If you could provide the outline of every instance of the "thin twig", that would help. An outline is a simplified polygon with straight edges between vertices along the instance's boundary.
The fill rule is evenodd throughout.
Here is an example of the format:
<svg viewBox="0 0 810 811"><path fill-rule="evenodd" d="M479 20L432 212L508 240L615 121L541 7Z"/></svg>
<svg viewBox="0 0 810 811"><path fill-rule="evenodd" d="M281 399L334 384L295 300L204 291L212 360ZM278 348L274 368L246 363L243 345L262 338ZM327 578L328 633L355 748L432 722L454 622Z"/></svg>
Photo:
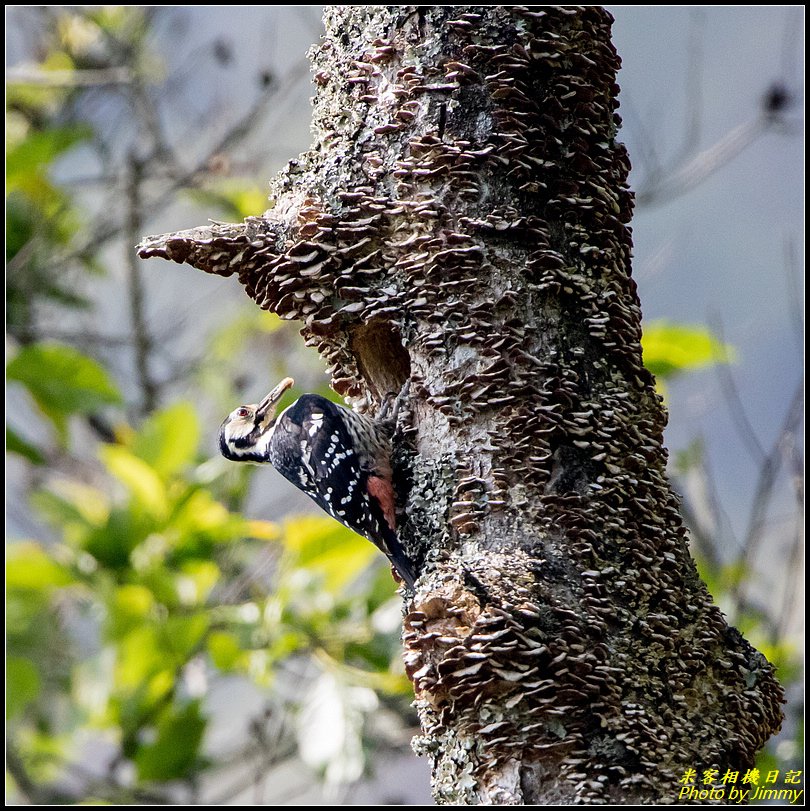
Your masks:
<svg viewBox="0 0 810 811"><path fill-rule="evenodd" d="M804 30L803 6L788 7L785 22L785 27L782 45L780 49L780 74L783 81L790 87L796 86L798 79L797 73L800 36Z"/></svg>
<svg viewBox="0 0 810 811"><path fill-rule="evenodd" d="M140 237L142 229L142 212L141 189L143 166L133 154L128 157L127 208L125 251L125 260L128 271L128 287L130 310L134 340L135 362L138 382L142 397L141 410L144 414L151 413L157 406L159 394L158 383L151 377L150 366L150 354L152 346L152 339L149 333L145 309L145 294L141 272L141 263L131 246L135 244Z"/></svg>
<svg viewBox="0 0 810 811"><path fill-rule="evenodd" d="M690 160L661 179L646 182L636 193L636 201L638 206L648 206L669 201L690 191L736 157L755 141L775 123L772 119L759 113L755 118L732 129L710 147L697 154Z"/></svg>
<svg viewBox="0 0 810 811"><path fill-rule="evenodd" d="M689 12L689 30L687 51L686 88L687 119L684 134L684 140L678 156L674 162L676 165L684 163L697 149L700 143L702 131L703 93L703 82L704 42L706 19L704 9L694 8Z"/></svg>
<svg viewBox="0 0 810 811"><path fill-rule="evenodd" d="M690 529L691 540L698 553L710 567L715 569L722 565L720 550L723 546L731 545L736 547L738 543L729 516L723 507L711 469L705 454L701 453L698 471L702 478L700 485L706 497L706 505L714 526L708 528L699 520L697 512L693 510L688 498L684 497L681 506L681 511L686 523ZM726 536L730 538L730 544L722 544L718 542L721 525ZM685 486L687 481L688 472L682 478Z"/></svg>
<svg viewBox="0 0 810 811"><path fill-rule="evenodd" d="M803 456L792 436L786 438L784 450L788 465L792 473L792 479L796 504L794 535L786 564L785 575L785 585L782 602L776 626L776 641L783 639L788 631L799 583L804 578L804 568L802 564L804 555L804 536L803 527L804 505L804 461Z"/></svg>
<svg viewBox="0 0 810 811"><path fill-rule="evenodd" d="M727 407L729 408L732 419L739 436L756 463L762 465L766 460L766 452L756 433L748 417L733 375L730 366L724 363L719 363L715 367ZM718 340L724 344L725 340L723 324L718 314L713 314L709 319L712 330L717 336Z"/></svg>
<svg viewBox="0 0 810 811"><path fill-rule="evenodd" d="M209 799L206 804L217 806L225 804L237 796L255 785L255 773L252 767L247 776L235 781L220 792ZM272 766L282 765L294 757L297 748L291 744L283 748L279 748L271 757L270 761L265 761L265 767L268 763ZM240 762L244 763L251 756L262 756L252 747L243 754ZM271 776L272 768L266 768L265 779ZM278 798L272 798L272 801L265 804L280 804Z"/></svg>
<svg viewBox="0 0 810 811"><path fill-rule="evenodd" d="M804 381L802 377L795 391L775 444L771 450L767 453L761 466L750 512L747 532L743 544L740 560L743 570L748 570L753 566L763 534L766 518L767 506L777 479L780 467L784 438L793 434L802 418ZM744 579L740 579L731 590L731 596L735 606L735 611L738 615L742 607L746 583Z"/></svg>
<svg viewBox="0 0 810 811"><path fill-rule="evenodd" d="M133 339L131 335L114 335L81 330L77 331L53 329L46 327L40 330L36 330L26 327L15 333L15 337L22 342L42 340L69 343L76 346L93 346L100 345L104 347L128 347L132 345Z"/></svg>
<svg viewBox="0 0 810 811"><path fill-rule="evenodd" d="M23 759L9 737L6 743L6 768L21 794L34 805L52 805L71 804L75 799L64 793L39 784L29 775Z"/></svg>
<svg viewBox="0 0 810 811"><path fill-rule="evenodd" d="M19 65L8 69L6 73L6 81L7 85L19 84L67 88L87 87L107 85L127 85L133 81L132 73L128 67L111 67L95 70L91 69L69 70L44 70L38 65Z"/></svg>
<svg viewBox="0 0 810 811"><path fill-rule="evenodd" d="M279 94L274 88L267 88L260 95L256 102L239 121L222 136L191 169L186 171L170 170L165 165L161 166L161 173L168 172L173 179L162 192L149 199L144 205L144 210L148 210L151 216L156 216L175 200L178 190L198 187L202 176L207 176L207 168L212 158L226 150L234 148L254 132L259 120L274 104ZM96 219L96 226L81 242L68 251L54 258L54 264L61 266L91 254L96 254L106 243L115 238L122 232L122 226L118 219L113 217ZM147 155L141 159L140 163L151 170L152 155ZM304 67L291 73L292 78L305 72ZM140 231L132 244L136 244L141 236Z"/></svg>

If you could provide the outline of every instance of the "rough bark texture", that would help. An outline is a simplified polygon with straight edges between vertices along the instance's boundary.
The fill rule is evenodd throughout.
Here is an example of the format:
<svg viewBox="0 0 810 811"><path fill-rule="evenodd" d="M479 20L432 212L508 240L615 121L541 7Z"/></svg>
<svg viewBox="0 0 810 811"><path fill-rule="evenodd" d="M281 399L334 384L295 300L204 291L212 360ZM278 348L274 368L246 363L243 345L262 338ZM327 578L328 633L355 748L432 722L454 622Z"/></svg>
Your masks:
<svg viewBox="0 0 810 811"><path fill-rule="evenodd" d="M424 731L414 747L433 761L435 797L442 803L548 803L674 800L687 768L745 769L780 722L782 693L766 660L727 624L696 574L674 496L665 477L664 410L641 360L639 304L630 271L632 197L626 186L629 161L617 138L617 57L610 41L610 14L598 8L438 7L337 7L326 12L326 37L315 50L315 146L288 167L273 184L273 210L236 226L219 225L145 240L140 254L165 257L222 275L235 274L258 305L303 323L302 335L330 362L333 386L357 407L374 411L382 396L411 379L411 414L397 462L403 505L401 536L425 572L404 620L405 657Z"/></svg>

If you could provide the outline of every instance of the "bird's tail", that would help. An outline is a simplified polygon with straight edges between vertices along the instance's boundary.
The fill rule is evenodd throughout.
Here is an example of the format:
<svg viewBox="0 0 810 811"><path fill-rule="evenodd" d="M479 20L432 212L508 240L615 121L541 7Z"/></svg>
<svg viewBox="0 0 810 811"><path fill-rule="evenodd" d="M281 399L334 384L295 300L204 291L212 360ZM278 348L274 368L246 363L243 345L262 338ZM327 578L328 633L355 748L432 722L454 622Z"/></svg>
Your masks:
<svg viewBox="0 0 810 811"><path fill-rule="evenodd" d="M415 582L418 576L413 563L407 556L404 551L395 532L386 525L383 529L387 549L386 553L393 568L400 577L412 591L415 591Z"/></svg>

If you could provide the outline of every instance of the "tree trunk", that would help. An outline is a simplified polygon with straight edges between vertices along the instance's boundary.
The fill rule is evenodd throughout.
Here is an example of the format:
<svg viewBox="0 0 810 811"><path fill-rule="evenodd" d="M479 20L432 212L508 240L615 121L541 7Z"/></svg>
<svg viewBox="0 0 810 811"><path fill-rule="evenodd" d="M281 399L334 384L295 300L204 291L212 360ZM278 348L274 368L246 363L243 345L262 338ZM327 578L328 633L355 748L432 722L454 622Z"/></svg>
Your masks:
<svg viewBox="0 0 810 811"><path fill-rule="evenodd" d="M314 50L316 144L276 178L271 211L237 226L220 225L144 240L141 256L162 256L225 276L235 273L258 305L303 323L302 333L329 363L334 388L359 408L371 410L410 378L410 423L396 462L404 509L400 536L424 572L404 620L405 659L423 729L414 749L432 759L435 798L448 803L650 802L677 799L684 771L710 769L744 771L780 723L782 694L769 663L726 623L696 573L675 498L665 477L664 409L640 355L640 307L630 273L632 196L626 186L629 159L617 140L617 57L610 40L610 15L600 8L345 6L326 11L326 37Z"/></svg>

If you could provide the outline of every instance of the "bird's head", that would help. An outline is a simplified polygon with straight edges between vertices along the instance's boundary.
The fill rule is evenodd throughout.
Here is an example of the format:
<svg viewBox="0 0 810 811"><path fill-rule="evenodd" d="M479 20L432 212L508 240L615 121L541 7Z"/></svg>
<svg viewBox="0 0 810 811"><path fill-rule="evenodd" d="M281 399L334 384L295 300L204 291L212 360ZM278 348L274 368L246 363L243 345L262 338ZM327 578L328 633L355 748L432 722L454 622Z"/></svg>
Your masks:
<svg viewBox="0 0 810 811"><path fill-rule="evenodd" d="M275 428L277 405L286 390L294 384L293 378L286 377L258 404L243 405L231 412L221 425L219 437L220 450L225 457L233 461L266 462L268 447Z"/></svg>

